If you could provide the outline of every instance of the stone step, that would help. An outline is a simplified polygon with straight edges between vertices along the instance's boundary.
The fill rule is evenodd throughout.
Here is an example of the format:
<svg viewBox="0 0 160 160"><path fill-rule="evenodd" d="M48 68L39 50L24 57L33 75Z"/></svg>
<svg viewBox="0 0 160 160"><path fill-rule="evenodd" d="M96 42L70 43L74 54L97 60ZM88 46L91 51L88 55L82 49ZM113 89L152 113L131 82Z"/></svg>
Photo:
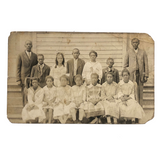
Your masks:
<svg viewBox="0 0 160 160"><path fill-rule="evenodd" d="M15 119L17 118L13 119L12 118L10 119L11 118L7 119L12 123L19 123L17 124L22 123L26 123L24 122L23 121L22 119Z"/></svg>
<svg viewBox="0 0 160 160"><path fill-rule="evenodd" d="M144 97L143 99L143 103L144 107L146 105L153 105L154 107L154 97Z"/></svg>
<svg viewBox="0 0 160 160"><path fill-rule="evenodd" d="M147 97L145 98L150 97L154 97L154 89L147 88L146 90L146 87L143 91L143 96L144 98Z"/></svg>
<svg viewBox="0 0 160 160"><path fill-rule="evenodd" d="M21 87L16 85L8 85L7 91L10 92L21 92Z"/></svg>
<svg viewBox="0 0 160 160"><path fill-rule="evenodd" d="M22 105L22 97L7 97L7 105L13 105L11 104L18 105Z"/></svg>
<svg viewBox="0 0 160 160"><path fill-rule="evenodd" d="M143 105L143 109L154 109L154 105Z"/></svg>
<svg viewBox="0 0 160 160"><path fill-rule="evenodd" d="M14 105L16 104L7 104L7 107L12 107L12 108L16 107L23 108L22 104Z"/></svg>
<svg viewBox="0 0 160 160"><path fill-rule="evenodd" d="M21 114L22 113L22 109L24 108L21 107L8 107L7 110L7 114L11 114L9 113L16 114Z"/></svg>
<svg viewBox="0 0 160 160"><path fill-rule="evenodd" d="M22 93L18 91L19 92L15 91L8 91L7 96L10 97L22 97Z"/></svg>
<svg viewBox="0 0 160 160"><path fill-rule="evenodd" d="M21 114L14 114L11 113L7 114L8 119L22 119Z"/></svg>

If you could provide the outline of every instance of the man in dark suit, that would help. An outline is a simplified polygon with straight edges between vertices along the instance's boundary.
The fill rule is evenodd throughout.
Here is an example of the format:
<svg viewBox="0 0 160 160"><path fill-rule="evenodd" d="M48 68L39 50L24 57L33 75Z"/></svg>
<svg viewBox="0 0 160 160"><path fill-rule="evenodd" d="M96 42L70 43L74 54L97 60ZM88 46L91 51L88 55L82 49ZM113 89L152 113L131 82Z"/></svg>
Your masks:
<svg viewBox="0 0 160 160"><path fill-rule="evenodd" d="M80 53L79 49L75 48L76 49L73 49L72 53L73 57L74 58L68 61L67 62L67 73L69 73L69 83L71 86L75 85L74 79L74 75L75 76L78 74L82 75L82 72L85 64L84 60L80 59L79 57Z"/></svg>
<svg viewBox="0 0 160 160"><path fill-rule="evenodd" d="M37 64L37 55L31 51L32 46L32 42L29 40L28 39L25 43L25 47L26 49L25 51L18 55L17 62L16 80L16 81L19 86L20 84L22 88L23 104L24 106L25 104L25 98L24 89L25 79L26 77L30 77L32 67Z"/></svg>
<svg viewBox="0 0 160 160"><path fill-rule="evenodd" d="M102 78L101 83L104 84L102 83L106 82L106 74L109 72L111 72L113 76L113 81L117 83L119 83L119 71L113 67L114 63L114 59L112 58L108 58L106 63L107 63L108 66L102 70Z"/></svg>
<svg viewBox="0 0 160 160"><path fill-rule="evenodd" d="M45 78L50 74L50 67L45 64L44 61L44 55L42 54L38 54L37 56L38 64L32 67L31 76L31 77L35 77L39 78L39 86L43 88L46 84Z"/></svg>
<svg viewBox="0 0 160 160"><path fill-rule="evenodd" d="M130 78L132 81L137 83L137 100L143 107L143 83L147 82L149 75L148 63L148 59L145 51L139 48L138 47L140 43L140 40L136 38L135 38L131 41L133 48L128 51L124 59L124 68L129 67L130 74Z"/></svg>

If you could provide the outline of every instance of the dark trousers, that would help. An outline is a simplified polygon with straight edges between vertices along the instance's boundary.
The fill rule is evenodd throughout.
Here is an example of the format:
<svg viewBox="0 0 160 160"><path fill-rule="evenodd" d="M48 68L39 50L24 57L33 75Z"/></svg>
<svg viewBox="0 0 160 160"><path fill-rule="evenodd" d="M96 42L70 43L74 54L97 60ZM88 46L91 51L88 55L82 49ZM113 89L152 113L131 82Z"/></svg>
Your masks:
<svg viewBox="0 0 160 160"><path fill-rule="evenodd" d="M23 83L21 87L22 100L23 108L27 103L27 89Z"/></svg>
<svg viewBox="0 0 160 160"><path fill-rule="evenodd" d="M140 80L140 74L138 69L135 74L136 78L135 76L136 80L137 86L137 99L136 99L142 107L143 105L143 84Z"/></svg>

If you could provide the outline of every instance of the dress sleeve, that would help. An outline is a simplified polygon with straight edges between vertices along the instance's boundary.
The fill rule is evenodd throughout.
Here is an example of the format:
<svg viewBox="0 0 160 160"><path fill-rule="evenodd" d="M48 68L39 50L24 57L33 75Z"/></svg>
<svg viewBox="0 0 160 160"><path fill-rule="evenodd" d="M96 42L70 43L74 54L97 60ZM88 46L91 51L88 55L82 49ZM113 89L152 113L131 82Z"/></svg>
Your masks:
<svg viewBox="0 0 160 160"><path fill-rule="evenodd" d="M34 96L31 90L30 89L29 87L28 92L28 104L34 104L33 100L33 96Z"/></svg>
<svg viewBox="0 0 160 160"><path fill-rule="evenodd" d="M44 92L42 88L39 92L40 92L40 93L39 97L35 100L35 104L39 104L43 102L44 94Z"/></svg>
<svg viewBox="0 0 160 160"><path fill-rule="evenodd" d="M129 96L130 98L135 99L134 89L134 85L133 83L131 90L131 92Z"/></svg>
<svg viewBox="0 0 160 160"><path fill-rule="evenodd" d="M85 80L86 77L87 67L87 62L84 66L82 74L82 76Z"/></svg>
<svg viewBox="0 0 160 160"><path fill-rule="evenodd" d="M51 75L54 79L54 67L52 67L50 73L50 77Z"/></svg>
<svg viewBox="0 0 160 160"><path fill-rule="evenodd" d="M106 86L102 85L101 94L101 99L104 100L106 99L105 91L105 87Z"/></svg>
<svg viewBox="0 0 160 160"><path fill-rule="evenodd" d="M117 95L118 99L122 96L124 95L121 89L121 85L119 84L118 83L117 91Z"/></svg>

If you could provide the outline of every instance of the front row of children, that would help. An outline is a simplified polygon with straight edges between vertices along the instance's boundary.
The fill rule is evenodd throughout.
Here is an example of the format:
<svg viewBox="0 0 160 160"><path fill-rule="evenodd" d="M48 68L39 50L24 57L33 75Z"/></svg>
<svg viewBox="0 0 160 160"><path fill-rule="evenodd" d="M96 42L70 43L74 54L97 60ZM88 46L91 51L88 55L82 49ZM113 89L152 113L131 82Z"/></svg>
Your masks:
<svg viewBox="0 0 160 160"><path fill-rule="evenodd" d="M53 84L53 79L50 75L46 77L46 85L43 89L39 87L37 78L32 78L32 86L28 90L28 102L22 111L22 117L23 121L30 123L37 122L50 123L53 121L58 121L61 123L65 123L70 117L76 123L81 123L84 117L88 118L93 117L97 118L102 117L106 117L107 123L111 124L111 118L113 118L113 123L116 124L118 119L122 119L124 124L130 119L134 124L136 118L140 119L144 117L144 113L143 109L135 99L134 90L134 83L129 80L130 73L126 68L122 72L122 80L118 84L113 81L113 76L111 72L106 73L106 81L101 85L97 83L98 79L98 74L94 73L91 76L91 84L88 86L84 86L83 84L82 75L76 75L75 78L76 85L71 88L68 84L68 76L64 75L60 77L61 86L56 88ZM77 121L77 110L79 114Z"/></svg>

